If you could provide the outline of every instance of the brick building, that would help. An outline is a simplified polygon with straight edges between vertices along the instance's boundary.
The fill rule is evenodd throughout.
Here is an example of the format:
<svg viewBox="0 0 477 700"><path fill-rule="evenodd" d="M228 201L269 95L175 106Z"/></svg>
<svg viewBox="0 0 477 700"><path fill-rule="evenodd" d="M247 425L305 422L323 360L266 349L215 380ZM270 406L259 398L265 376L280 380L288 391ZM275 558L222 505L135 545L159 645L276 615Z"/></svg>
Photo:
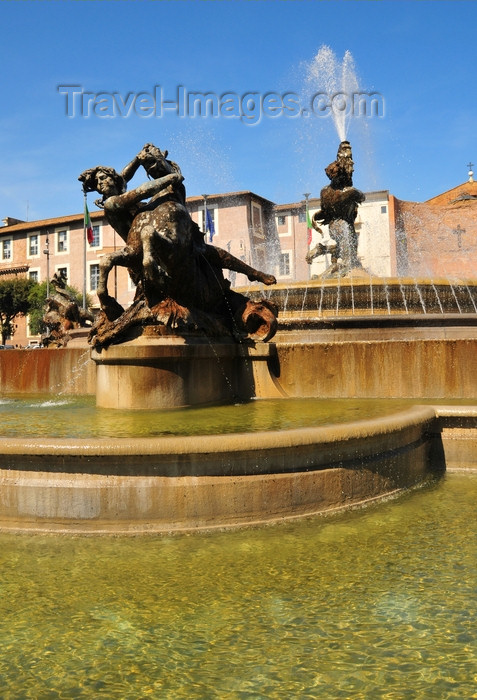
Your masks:
<svg viewBox="0 0 477 700"><path fill-rule="evenodd" d="M422 203L408 202L391 197L391 205L394 210L396 235L397 274L421 277L442 277L448 279L475 279L477 272L477 184L470 173L468 181Z"/></svg>

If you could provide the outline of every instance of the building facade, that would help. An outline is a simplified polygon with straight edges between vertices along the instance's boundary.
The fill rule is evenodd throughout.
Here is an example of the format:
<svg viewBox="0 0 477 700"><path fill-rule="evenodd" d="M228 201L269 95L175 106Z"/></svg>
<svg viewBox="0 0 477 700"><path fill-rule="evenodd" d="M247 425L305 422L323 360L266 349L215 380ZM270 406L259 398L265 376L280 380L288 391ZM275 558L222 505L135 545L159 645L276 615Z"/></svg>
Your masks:
<svg viewBox="0 0 477 700"><path fill-rule="evenodd" d="M440 277L450 281L455 280L475 279L477 275L477 184L470 173L468 181L422 203L408 202L392 198L392 205L394 209L397 253L397 272L401 275L420 277Z"/></svg>
<svg viewBox="0 0 477 700"><path fill-rule="evenodd" d="M275 207L274 203L249 191L228 193L187 198L187 205L192 218L206 234L206 242L225 250L254 268L273 274L278 263L280 249L275 224L274 213ZM230 280L232 287L242 287L250 285L250 281L242 274L224 270L224 275ZM213 223L213 232L207 231L205 212L207 208Z"/></svg>

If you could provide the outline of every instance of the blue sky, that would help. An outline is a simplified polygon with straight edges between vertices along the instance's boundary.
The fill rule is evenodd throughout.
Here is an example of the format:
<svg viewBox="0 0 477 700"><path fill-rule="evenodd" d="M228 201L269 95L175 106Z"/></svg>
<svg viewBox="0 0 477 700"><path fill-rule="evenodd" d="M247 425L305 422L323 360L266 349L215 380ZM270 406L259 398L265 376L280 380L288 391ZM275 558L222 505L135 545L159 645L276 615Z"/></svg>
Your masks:
<svg viewBox="0 0 477 700"><path fill-rule="evenodd" d="M154 95L155 86L162 86L164 99L174 100L178 84L190 92L236 95L239 101L245 93L302 95L308 65L323 44L329 46L340 60L350 50L357 68L360 90L378 92L384 104L384 116L351 120L349 132L355 159L355 185L363 190L388 189L400 199L422 201L467 180L467 162L477 162L477 96L476 49L477 3L469 1L345 0L215 1L179 0L167 2L140 0L102 1L98 0L0 1L2 88L0 95L0 219L9 216L32 220L82 211L82 194L77 178L80 171L100 163L121 169L148 141L166 149L182 168L188 195L249 189L278 203L298 201L306 191L316 197L327 182L323 169L335 157L339 139L330 118L281 114L263 117L253 125L237 116L202 117L180 116L171 109L160 117L146 109L152 98L145 98L145 112L132 108L128 117L120 116L106 100L87 118L75 102L73 116L67 116L66 95L57 86L76 85L84 92L109 96L116 92L126 103L139 92Z"/></svg>

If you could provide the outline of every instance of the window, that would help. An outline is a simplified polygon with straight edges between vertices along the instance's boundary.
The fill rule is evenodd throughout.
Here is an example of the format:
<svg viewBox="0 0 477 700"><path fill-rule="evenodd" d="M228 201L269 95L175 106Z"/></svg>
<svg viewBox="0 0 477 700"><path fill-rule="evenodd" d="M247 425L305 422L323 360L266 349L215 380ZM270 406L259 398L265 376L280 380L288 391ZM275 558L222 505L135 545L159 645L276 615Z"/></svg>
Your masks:
<svg viewBox="0 0 477 700"><path fill-rule="evenodd" d="M62 230L57 232L57 252L59 253L63 252L67 252L68 237L67 234L68 234L67 230Z"/></svg>
<svg viewBox="0 0 477 700"><path fill-rule="evenodd" d="M38 283L39 281L39 271L37 270L29 270L28 276L30 280L31 280Z"/></svg>
<svg viewBox="0 0 477 700"><path fill-rule="evenodd" d="M279 276L290 276L290 253L281 253L279 261Z"/></svg>
<svg viewBox="0 0 477 700"><path fill-rule="evenodd" d="M1 250L2 254L2 259L5 260L11 260L12 258L12 239L4 239L2 242L2 246Z"/></svg>
<svg viewBox="0 0 477 700"><path fill-rule="evenodd" d="M28 257L35 257L39 255L39 234L31 234L28 238Z"/></svg>
<svg viewBox="0 0 477 700"><path fill-rule="evenodd" d="M305 223L306 221L306 211L299 211L298 218L299 223Z"/></svg>
<svg viewBox="0 0 477 700"><path fill-rule="evenodd" d="M381 214L383 214L387 213L387 207L388 206L384 205L382 206L381 207Z"/></svg>
<svg viewBox="0 0 477 700"><path fill-rule="evenodd" d="M262 226L262 211L261 207L254 203L252 203L252 223L254 228L261 228Z"/></svg>
<svg viewBox="0 0 477 700"><path fill-rule="evenodd" d="M89 283L90 291L96 291L98 287L99 279L99 264L95 263L90 265L89 270Z"/></svg>
<svg viewBox="0 0 477 700"><path fill-rule="evenodd" d="M100 247L100 225L96 225L92 227L93 236L92 240L90 244L90 247Z"/></svg>
<svg viewBox="0 0 477 700"><path fill-rule="evenodd" d="M286 224L286 216L284 215L281 215L277 216L277 224L280 226L282 226Z"/></svg>

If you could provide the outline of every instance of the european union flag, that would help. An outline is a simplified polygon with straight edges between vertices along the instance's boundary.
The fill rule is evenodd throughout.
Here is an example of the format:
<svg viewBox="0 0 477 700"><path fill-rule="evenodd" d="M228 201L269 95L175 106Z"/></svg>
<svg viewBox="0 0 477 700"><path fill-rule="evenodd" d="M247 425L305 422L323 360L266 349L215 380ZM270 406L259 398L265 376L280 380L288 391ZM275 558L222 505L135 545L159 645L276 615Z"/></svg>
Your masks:
<svg viewBox="0 0 477 700"><path fill-rule="evenodd" d="M211 243L214 235L215 235L215 231L214 222L211 215L210 211L206 208L206 232L209 232L209 240Z"/></svg>

